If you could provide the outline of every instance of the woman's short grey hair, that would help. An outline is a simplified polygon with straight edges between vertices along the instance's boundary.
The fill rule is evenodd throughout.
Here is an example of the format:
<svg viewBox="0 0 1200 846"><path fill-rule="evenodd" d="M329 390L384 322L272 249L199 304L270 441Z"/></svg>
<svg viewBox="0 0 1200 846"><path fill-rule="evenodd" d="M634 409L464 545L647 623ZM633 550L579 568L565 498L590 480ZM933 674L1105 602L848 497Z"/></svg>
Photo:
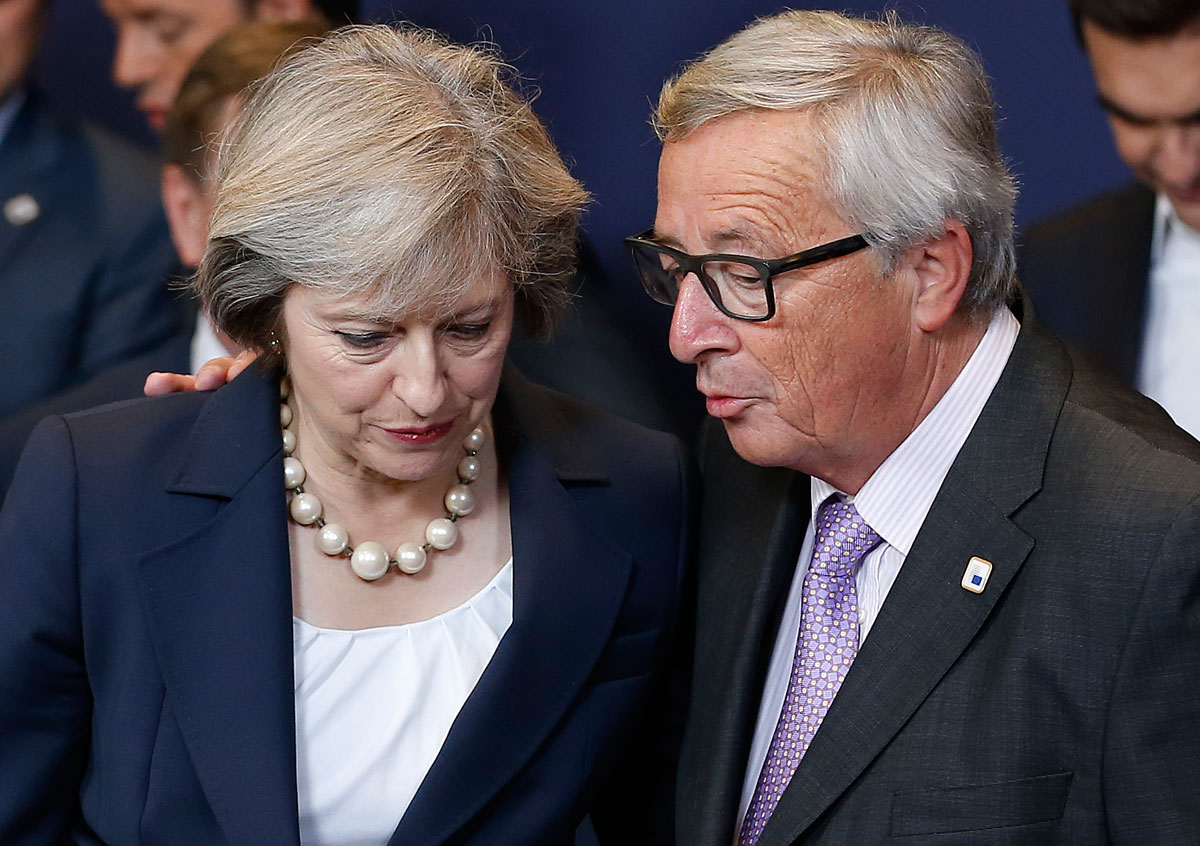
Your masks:
<svg viewBox="0 0 1200 846"><path fill-rule="evenodd" d="M824 150L824 189L836 211L880 249L884 272L890 272L904 249L945 233L945 219L959 220L970 234L975 257L963 304L973 315L984 316L1011 297L1014 281L1013 210L1017 188L1000 154L995 130L994 101L980 60L964 43L938 29L901 23L893 13L878 19L859 19L824 11L787 11L752 24L692 64L663 87L653 122L664 142L679 140L707 122L750 109L803 110L811 117Z"/></svg>
<svg viewBox="0 0 1200 846"><path fill-rule="evenodd" d="M569 174L543 125L509 81L516 76L489 48L454 45L427 31L364 25L343 29L294 54L261 82L219 148L217 190L208 248L192 285L218 326L236 341L272 356L271 332L281 332L282 295L294 284L357 299L357 305L381 321L397 320L415 308L448 308L475 281L501 273L514 287L516 312L530 333L545 334L564 300L574 267L578 219L587 194Z"/></svg>

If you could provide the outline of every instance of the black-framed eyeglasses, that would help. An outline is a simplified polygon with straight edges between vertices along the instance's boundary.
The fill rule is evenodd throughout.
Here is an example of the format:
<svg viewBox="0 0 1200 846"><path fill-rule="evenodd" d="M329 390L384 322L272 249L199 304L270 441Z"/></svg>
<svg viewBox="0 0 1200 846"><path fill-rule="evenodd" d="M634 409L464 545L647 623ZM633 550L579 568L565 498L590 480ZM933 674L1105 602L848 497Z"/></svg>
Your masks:
<svg viewBox="0 0 1200 846"><path fill-rule="evenodd" d="M863 235L854 235L813 247L787 257L771 260L733 254L692 255L654 241L652 229L624 240L648 296L660 303L674 307L677 300L680 285L689 274L695 274L716 307L727 316L737 319L758 322L770 319L776 311L773 276L851 254L870 246Z"/></svg>

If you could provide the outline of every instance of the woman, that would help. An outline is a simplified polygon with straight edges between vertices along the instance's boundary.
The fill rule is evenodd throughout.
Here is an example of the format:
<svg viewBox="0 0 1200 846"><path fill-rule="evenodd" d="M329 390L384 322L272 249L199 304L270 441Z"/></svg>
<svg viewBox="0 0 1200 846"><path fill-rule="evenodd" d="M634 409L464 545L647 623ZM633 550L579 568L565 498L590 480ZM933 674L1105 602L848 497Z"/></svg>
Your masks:
<svg viewBox="0 0 1200 846"><path fill-rule="evenodd" d="M616 843L662 842L640 817L670 810L642 784L658 765L647 752L666 678L687 537L684 462L674 440L595 413L525 382L502 364L514 315L543 330L565 294L582 194L526 103L502 82L503 69L491 55L380 26L343 31L293 56L259 88L223 146L209 246L194 283L220 331L261 352L259 363L220 391L122 404L44 422L30 442L0 519L9 546L0 566L0 843L210 844L568 843L585 813Z"/></svg>

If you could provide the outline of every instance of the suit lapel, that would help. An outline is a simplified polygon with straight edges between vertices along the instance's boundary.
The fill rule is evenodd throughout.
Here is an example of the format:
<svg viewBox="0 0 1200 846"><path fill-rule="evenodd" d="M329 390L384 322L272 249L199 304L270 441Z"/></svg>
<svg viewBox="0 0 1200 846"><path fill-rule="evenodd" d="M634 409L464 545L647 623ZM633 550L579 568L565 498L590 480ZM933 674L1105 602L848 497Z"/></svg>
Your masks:
<svg viewBox="0 0 1200 846"><path fill-rule="evenodd" d="M808 521L808 478L787 470L754 467L737 457L721 430L711 428L713 447L706 451L705 479L720 479L720 484L705 485L702 526L721 525L722 533L712 532L700 552L694 693L681 762L678 797L679 842L725 846L732 840L752 736L780 607L793 574Z"/></svg>
<svg viewBox="0 0 1200 846"><path fill-rule="evenodd" d="M998 385L948 475L881 610L822 725L761 836L760 846L791 844L848 789L905 724L977 634L1033 547L1033 540L1013 524L1009 517L1040 488L1046 451L1069 384L1070 366L1062 350L1040 334L1029 317ZM963 590L959 584L969 559L976 556L989 560L994 569L982 595Z"/></svg>
<svg viewBox="0 0 1200 846"><path fill-rule="evenodd" d="M587 445L571 441L566 423L556 418L554 408L509 369L494 419L507 458L514 558L514 619L488 666L455 721L443 747L389 842L394 846L418 846L444 843L499 793L542 744L578 696L610 636L621 607L632 566L630 558L589 525L589 520L563 482L605 484L605 475L587 454Z"/></svg>
<svg viewBox="0 0 1200 846"><path fill-rule="evenodd" d="M183 497L213 499L213 517L187 528L186 537L142 555L143 599L166 690L205 795L230 844L299 843L295 752L292 612L286 511L279 464L279 426L274 383L252 370L213 396L200 414L171 490Z"/></svg>

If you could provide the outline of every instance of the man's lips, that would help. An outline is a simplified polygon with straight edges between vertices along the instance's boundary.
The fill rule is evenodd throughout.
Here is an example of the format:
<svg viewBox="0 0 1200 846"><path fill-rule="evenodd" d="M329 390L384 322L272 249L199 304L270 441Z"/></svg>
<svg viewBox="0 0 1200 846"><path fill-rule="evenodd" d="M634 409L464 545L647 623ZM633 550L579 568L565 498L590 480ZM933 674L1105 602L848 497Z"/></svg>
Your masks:
<svg viewBox="0 0 1200 846"><path fill-rule="evenodd" d="M147 121L154 130L160 131L164 128L167 114L166 110L151 107L147 107L142 109Z"/></svg>
<svg viewBox="0 0 1200 846"><path fill-rule="evenodd" d="M450 433L454 426L454 420L422 427L384 428L385 432L391 437L401 442L411 444L428 444L437 442Z"/></svg>
<svg viewBox="0 0 1200 846"><path fill-rule="evenodd" d="M713 393L714 394L706 394L706 406L708 414L719 419L730 418L740 413L754 401L749 398L722 395Z"/></svg>

